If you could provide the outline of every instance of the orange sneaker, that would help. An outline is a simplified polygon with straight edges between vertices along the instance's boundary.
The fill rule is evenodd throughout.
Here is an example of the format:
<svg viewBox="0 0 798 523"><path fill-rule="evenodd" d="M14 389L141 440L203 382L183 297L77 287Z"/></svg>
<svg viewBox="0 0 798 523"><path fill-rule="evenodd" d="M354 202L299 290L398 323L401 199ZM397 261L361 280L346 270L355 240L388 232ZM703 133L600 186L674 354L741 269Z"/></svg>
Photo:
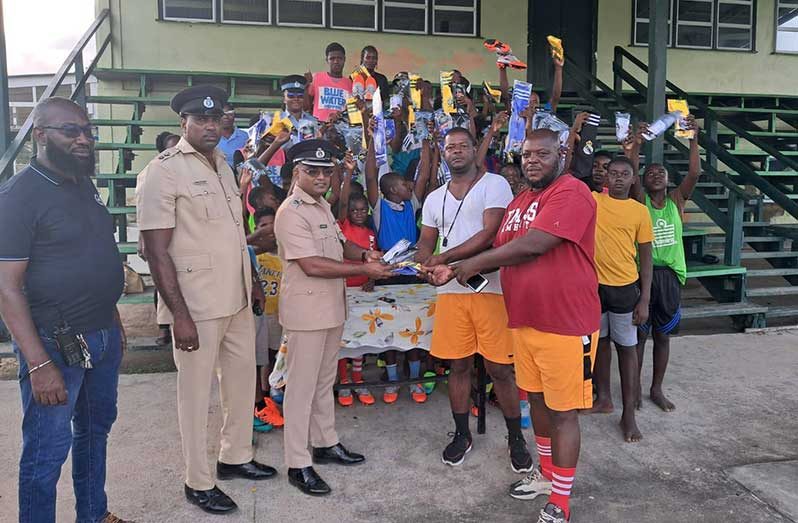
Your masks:
<svg viewBox="0 0 798 523"><path fill-rule="evenodd" d="M274 427L280 427L284 426L284 419L280 412L276 403L270 398L264 398L265 406L264 408L255 410L255 416L265 423L272 425Z"/></svg>
<svg viewBox="0 0 798 523"><path fill-rule="evenodd" d="M478 417L479 415L479 409L477 405L472 405L471 410L471 415L475 417Z"/></svg>
<svg viewBox="0 0 798 523"><path fill-rule="evenodd" d="M398 387L392 386L386 388L383 394L383 401L387 404L391 404L395 403L398 399Z"/></svg>
<svg viewBox="0 0 798 523"><path fill-rule="evenodd" d="M512 52L510 46L507 44L495 39L486 39L483 43L484 47L490 51L494 51L500 54L507 54Z"/></svg>
<svg viewBox="0 0 798 523"><path fill-rule="evenodd" d="M527 64L522 61L515 56L511 54L498 54L497 57L497 67L501 68L508 67L519 70L524 70L527 68Z"/></svg>
<svg viewBox="0 0 798 523"><path fill-rule="evenodd" d="M427 395L422 385L420 384L415 384L411 386L411 397L415 403L425 403L427 399Z"/></svg>
<svg viewBox="0 0 798 523"><path fill-rule="evenodd" d="M346 407L353 405L354 399L351 390L347 389L343 389L338 392L338 402L341 406Z"/></svg>
<svg viewBox="0 0 798 523"><path fill-rule="evenodd" d="M370 391L366 388L361 388L356 390L357 397L361 404L366 405L373 405L376 401L374 397Z"/></svg>

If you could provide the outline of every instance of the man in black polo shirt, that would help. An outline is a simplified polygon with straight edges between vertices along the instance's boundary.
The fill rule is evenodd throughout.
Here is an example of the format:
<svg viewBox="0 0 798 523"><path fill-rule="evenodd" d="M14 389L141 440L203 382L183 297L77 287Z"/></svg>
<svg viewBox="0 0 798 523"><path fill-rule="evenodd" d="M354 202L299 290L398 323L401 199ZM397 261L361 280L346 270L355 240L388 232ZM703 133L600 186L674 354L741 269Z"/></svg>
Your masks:
<svg viewBox="0 0 798 523"><path fill-rule="evenodd" d="M124 338L115 305L123 290L123 269L114 237L113 220L91 180L95 164L93 135L86 112L74 102L63 98L49 98L35 108L33 136L41 153L27 167L0 187L0 312L14 339L13 347L18 357L22 408L22 451L19 476L19 522L55 522L57 481L68 454L72 449L72 472L78 522L121 521L108 512L105 486L106 440L117 414L118 369L122 357Z"/></svg>

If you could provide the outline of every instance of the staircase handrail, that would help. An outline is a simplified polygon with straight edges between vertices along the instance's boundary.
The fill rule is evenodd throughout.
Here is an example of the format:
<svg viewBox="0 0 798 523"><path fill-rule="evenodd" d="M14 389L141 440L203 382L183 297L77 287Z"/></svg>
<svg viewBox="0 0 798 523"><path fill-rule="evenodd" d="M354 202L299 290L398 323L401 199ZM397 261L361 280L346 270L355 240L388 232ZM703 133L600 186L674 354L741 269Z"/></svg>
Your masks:
<svg viewBox="0 0 798 523"><path fill-rule="evenodd" d="M645 113L639 108L622 97L618 96L613 89L596 77L580 68L578 64L566 57L569 67L565 68L566 73L576 76L580 76L582 80L586 80L597 87L606 95L612 98L614 102L621 106L641 120L645 119ZM750 200L757 199L757 195L750 193L741 188L724 173L719 171L703 159L702 166L714 181L718 182L744 200ZM607 107L602 107L603 103L590 94L588 90L582 93L583 98L592 99L592 104L602 111L607 119L614 120L614 116ZM699 142L703 147L705 142L710 150L714 145L722 149L716 153L726 152L731 158L736 159L711 140L707 140L704 134L699 134ZM683 146L678 138L669 133L665 135L665 140L676 147Z"/></svg>
<svg viewBox="0 0 798 523"><path fill-rule="evenodd" d="M743 138L796 171L798 171L798 162L785 155L778 149L752 135L745 129L741 127L726 117L715 111L701 100L683 90L670 81L666 80L666 87L671 90L674 94L687 101L689 105L697 107L714 120L722 124ZM613 72L617 73L624 72L631 76L622 66L622 58L626 58L644 72L648 74L648 68L646 64L621 46L615 46L615 59L613 63ZM624 74L624 79L629 83L628 78ZM635 90L640 91L636 86Z"/></svg>
<svg viewBox="0 0 798 523"><path fill-rule="evenodd" d="M77 43L59 69L54 75L42 94L38 101L51 98L60 86L71 69L76 66L76 70L81 67L83 50L95 35L106 20L110 21L110 9L103 9ZM26 119L14 139L8 146L0 159L0 180L4 179L10 172L9 168L13 163L19 154L32 131L34 115L33 111ZM82 95L85 91L87 80L95 68L101 56L111 40L111 31L109 30L103 41L99 46L96 54L92 61L86 69L76 74L76 83L70 98L74 100Z"/></svg>
<svg viewBox="0 0 798 523"><path fill-rule="evenodd" d="M798 204L792 200L774 185L756 173L752 167L738 158L704 133L700 133L699 138L699 144L706 150L710 152L719 160L737 172L745 182L749 183L771 198L776 203L792 216L798 219ZM696 99L667 80L665 85L676 95L686 100L691 104L703 110L706 116L726 126L766 152L792 166L798 171L798 164L767 144L761 143L758 139L709 108L706 104ZM613 67L614 74L628 83L640 96L646 96L647 88L627 71L623 69L622 62L623 57L628 58L631 62L647 72L648 68L642 61L621 47L616 46ZM671 135L665 135L670 144L676 138ZM613 95L616 100L622 98L613 89ZM638 115L640 110L635 108Z"/></svg>

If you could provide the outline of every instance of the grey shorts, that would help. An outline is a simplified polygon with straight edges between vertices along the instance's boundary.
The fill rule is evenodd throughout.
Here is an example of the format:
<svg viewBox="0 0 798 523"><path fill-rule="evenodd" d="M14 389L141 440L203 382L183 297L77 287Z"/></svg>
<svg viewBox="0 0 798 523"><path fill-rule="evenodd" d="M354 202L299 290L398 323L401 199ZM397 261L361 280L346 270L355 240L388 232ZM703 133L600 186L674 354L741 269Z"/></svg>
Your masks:
<svg viewBox="0 0 798 523"><path fill-rule="evenodd" d="M278 351L282 336L282 328L279 322L277 315L265 315L255 317L256 329L256 366L269 366L269 350Z"/></svg>
<svg viewBox="0 0 798 523"><path fill-rule="evenodd" d="M610 337L613 342L620 346L633 347L637 345L637 326L632 324L633 316L633 312L623 313L615 313L607 311L602 313L600 327L600 338Z"/></svg>

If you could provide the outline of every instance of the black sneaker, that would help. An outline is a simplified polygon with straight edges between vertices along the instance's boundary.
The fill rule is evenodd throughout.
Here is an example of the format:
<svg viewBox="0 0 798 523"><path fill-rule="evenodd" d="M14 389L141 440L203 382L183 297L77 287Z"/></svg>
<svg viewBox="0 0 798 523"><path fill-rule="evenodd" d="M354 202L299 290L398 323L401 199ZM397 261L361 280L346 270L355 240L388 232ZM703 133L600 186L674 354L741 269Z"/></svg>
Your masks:
<svg viewBox="0 0 798 523"><path fill-rule="evenodd" d="M537 523L566 523L570 521L570 518L566 518L565 513L560 507L552 503L548 503L541 511Z"/></svg>
<svg viewBox="0 0 798 523"><path fill-rule="evenodd" d="M534 466L532 457L528 450L526 442L522 435L516 436L508 436L508 444L512 470L517 473L524 473L532 471Z"/></svg>
<svg viewBox="0 0 798 523"><path fill-rule="evenodd" d="M442 454L442 463L452 466L457 466L463 463L465 456L472 449L472 437L470 433L451 432L446 435L454 438L444 450Z"/></svg>

